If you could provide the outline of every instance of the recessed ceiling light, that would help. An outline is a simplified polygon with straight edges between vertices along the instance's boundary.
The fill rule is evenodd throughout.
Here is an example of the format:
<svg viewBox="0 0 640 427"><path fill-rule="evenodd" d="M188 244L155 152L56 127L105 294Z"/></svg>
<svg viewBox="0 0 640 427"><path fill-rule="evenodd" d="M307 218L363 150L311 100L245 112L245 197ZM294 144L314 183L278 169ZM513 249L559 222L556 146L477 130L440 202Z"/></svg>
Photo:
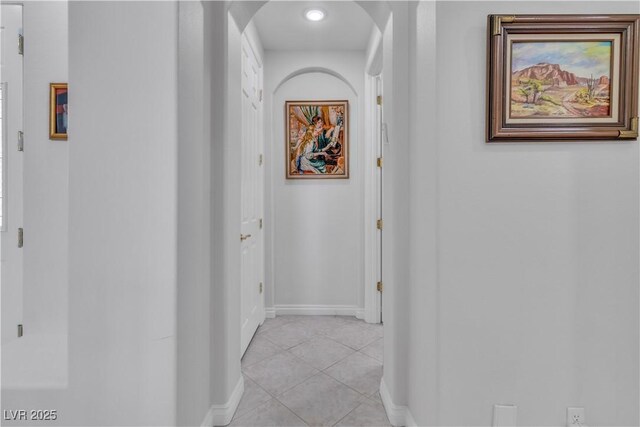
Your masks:
<svg viewBox="0 0 640 427"><path fill-rule="evenodd" d="M308 20L316 22L324 19L326 14L323 10L319 9L310 9L305 12L305 16Z"/></svg>

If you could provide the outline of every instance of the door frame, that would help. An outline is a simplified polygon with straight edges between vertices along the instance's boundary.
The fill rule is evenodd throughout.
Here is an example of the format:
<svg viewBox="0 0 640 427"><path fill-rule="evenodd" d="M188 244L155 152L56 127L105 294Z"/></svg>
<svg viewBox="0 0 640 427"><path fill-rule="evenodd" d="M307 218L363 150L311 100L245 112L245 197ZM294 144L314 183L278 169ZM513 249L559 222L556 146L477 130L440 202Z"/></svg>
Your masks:
<svg viewBox="0 0 640 427"><path fill-rule="evenodd" d="M377 166L378 158L382 158L382 119L380 114L382 106L378 104L378 96L382 97L382 35L379 34L371 51L371 56L368 62L365 79L365 110L364 179L364 284L364 320L368 323L380 323L382 319L382 292L378 291L377 286L378 282L382 283L382 236L383 230L377 228L377 220L382 219L382 167Z"/></svg>
<svg viewBox="0 0 640 427"><path fill-rule="evenodd" d="M24 6L17 2L2 3L0 15L5 14L12 16L15 10L19 23L18 32L14 34L5 31L0 41L8 46L7 52L17 61L5 61L4 73L0 72L0 82L3 92L1 101L3 110L2 139L2 200L3 217L0 232L0 276L6 279L9 274L13 282L0 280L2 287L2 324L1 340L3 345L22 337L21 325L24 321L24 255L22 247L17 245L19 232L24 226L24 178L25 162L24 151L18 150L18 131L24 131L24 55L18 52L18 37L23 34L24 24ZM8 63L17 67L6 68ZM10 25L8 29L16 29Z"/></svg>
<svg viewBox="0 0 640 427"><path fill-rule="evenodd" d="M264 102L263 89L264 83L264 59L255 45L259 41L254 40L255 36L247 27L241 34L241 48L244 41L252 52L260 69L258 76L258 97L259 107L257 129L257 135L258 152L260 153L259 178L258 176L260 196L258 202L258 207L261 225L259 231L261 235L258 242L259 247L258 274L259 276L258 281L261 287L259 296L261 303L258 326L264 323L265 317L265 241L264 218L264 185L265 181L264 164L263 157L264 159ZM241 338L241 358L255 335L255 330L253 336L245 344L243 336ZM241 290L240 295L240 317L242 323L242 317L243 293ZM241 136L244 128L244 114L242 114L240 125L240 134ZM243 72L244 62L240 63L240 72ZM240 264L240 276L242 279L242 261ZM239 248L240 254L242 251L242 244ZM240 286L244 285L241 279ZM237 95L241 98L241 92ZM244 167L241 160L241 168ZM243 138L239 139L242 143Z"/></svg>

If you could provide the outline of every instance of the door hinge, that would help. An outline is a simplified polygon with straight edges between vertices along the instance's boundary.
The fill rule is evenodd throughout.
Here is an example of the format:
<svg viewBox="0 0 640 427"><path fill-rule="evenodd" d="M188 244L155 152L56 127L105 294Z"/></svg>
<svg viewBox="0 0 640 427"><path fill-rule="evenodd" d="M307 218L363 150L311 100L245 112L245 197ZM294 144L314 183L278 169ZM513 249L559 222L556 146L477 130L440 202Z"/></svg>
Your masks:
<svg viewBox="0 0 640 427"><path fill-rule="evenodd" d="M18 231L18 248L22 248L24 243L24 235L23 228L19 228Z"/></svg>
<svg viewBox="0 0 640 427"><path fill-rule="evenodd" d="M262 293L263 291L263 284L261 281L259 284L259 292Z"/></svg>
<svg viewBox="0 0 640 427"><path fill-rule="evenodd" d="M24 53L24 38L22 34L19 34L18 37L18 53L21 55L25 54Z"/></svg>
<svg viewBox="0 0 640 427"><path fill-rule="evenodd" d="M382 168L383 162L383 161L382 157L378 157L377 160L377 166L378 168Z"/></svg>
<svg viewBox="0 0 640 427"><path fill-rule="evenodd" d="M18 137L17 149L19 152L23 152L24 150L24 138L23 131L18 131L17 139Z"/></svg>
<svg viewBox="0 0 640 427"><path fill-rule="evenodd" d="M377 281L377 287L376 287L378 292L383 292L383 284L380 280L378 283Z"/></svg>
<svg viewBox="0 0 640 427"><path fill-rule="evenodd" d="M261 88L259 91L259 101L262 101L263 99L263 91Z"/></svg>
<svg viewBox="0 0 640 427"><path fill-rule="evenodd" d="M382 219L378 219L376 223L376 226L378 230L382 230L383 228L383 221Z"/></svg>
<svg viewBox="0 0 640 427"><path fill-rule="evenodd" d="M262 229L263 227L263 220L261 217L259 220L259 228Z"/></svg>
<svg viewBox="0 0 640 427"><path fill-rule="evenodd" d="M377 105L382 105L382 95L378 95L376 99Z"/></svg>
<svg viewBox="0 0 640 427"><path fill-rule="evenodd" d="M18 324L17 327L17 334L18 338L22 337L23 335L23 326L22 324Z"/></svg>
<svg viewBox="0 0 640 427"><path fill-rule="evenodd" d="M259 155L258 164L261 166L263 163L263 155L261 154Z"/></svg>

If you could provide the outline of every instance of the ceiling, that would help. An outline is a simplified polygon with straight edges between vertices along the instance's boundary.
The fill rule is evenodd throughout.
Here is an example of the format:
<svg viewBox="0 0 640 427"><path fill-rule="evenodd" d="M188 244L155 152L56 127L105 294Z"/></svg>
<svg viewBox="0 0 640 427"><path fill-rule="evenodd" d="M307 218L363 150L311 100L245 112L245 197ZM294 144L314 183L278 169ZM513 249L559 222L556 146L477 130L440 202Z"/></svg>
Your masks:
<svg viewBox="0 0 640 427"><path fill-rule="evenodd" d="M359 5L351 1L275 1L271 0L256 13L253 19L265 50L365 50L367 46L374 24L371 18ZM311 22L305 18L304 13L310 8L319 8L325 11L326 17L321 22Z"/></svg>

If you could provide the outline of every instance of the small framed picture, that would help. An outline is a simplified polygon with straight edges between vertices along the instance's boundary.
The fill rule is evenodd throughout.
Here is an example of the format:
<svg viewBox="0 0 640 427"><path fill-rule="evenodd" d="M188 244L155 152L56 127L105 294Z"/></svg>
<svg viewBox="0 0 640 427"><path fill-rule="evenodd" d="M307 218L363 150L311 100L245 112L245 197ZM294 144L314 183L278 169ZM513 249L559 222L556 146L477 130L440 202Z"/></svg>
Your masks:
<svg viewBox="0 0 640 427"><path fill-rule="evenodd" d="M68 92L67 83L50 83L50 111L49 134L49 138L53 140L67 140L67 135L68 114L67 105L67 94Z"/></svg>
<svg viewBox="0 0 640 427"><path fill-rule="evenodd" d="M489 15L488 20L487 122L487 142L614 140L636 139L638 134L639 37L640 15Z"/></svg>
<svg viewBox="0 0 640 427"><path fill-rule="evenodd" d="M349 116L348 101L324 101L286 101L285 106L285 125L286 139L285 155L286 179L349 179Z"/></svg>

